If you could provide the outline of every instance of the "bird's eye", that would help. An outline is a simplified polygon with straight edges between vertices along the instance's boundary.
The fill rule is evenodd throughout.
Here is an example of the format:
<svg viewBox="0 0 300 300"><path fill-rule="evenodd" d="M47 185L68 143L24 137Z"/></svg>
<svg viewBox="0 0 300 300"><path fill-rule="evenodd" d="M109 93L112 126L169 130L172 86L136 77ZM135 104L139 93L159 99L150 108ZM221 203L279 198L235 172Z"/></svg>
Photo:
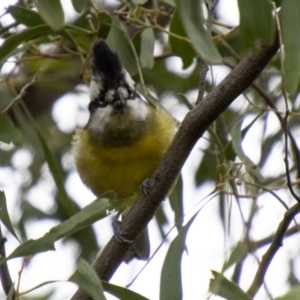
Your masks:
<svg viewBox="0 0 300 300"><path fill-rule="evenodd" d="M132 89L128 86L127 85L128 98L132 98L133 93Z"/></svg>

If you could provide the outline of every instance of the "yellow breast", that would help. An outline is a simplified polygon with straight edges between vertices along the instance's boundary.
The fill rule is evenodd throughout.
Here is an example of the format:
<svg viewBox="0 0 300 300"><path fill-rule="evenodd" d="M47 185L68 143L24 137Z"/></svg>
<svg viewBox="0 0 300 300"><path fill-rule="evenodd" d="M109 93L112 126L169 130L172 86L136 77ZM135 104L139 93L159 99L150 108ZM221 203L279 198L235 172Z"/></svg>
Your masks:
<svg viewBox="0 0 300 300"><path fill-rule="evenodd" d="M172 117L162 108L152 109L151 115L147 119L147 125L143 133L140 138L129 145L124 146L120 145L116 146L104 145L99 141L95 140L87 129L76 131L73 146L76 167L83 182L98 196L110 190L116 191L120 200L139 192L139 187L143 180L150 177L158 165L163 155L167 149L175 133L176 123Z"/></svg>

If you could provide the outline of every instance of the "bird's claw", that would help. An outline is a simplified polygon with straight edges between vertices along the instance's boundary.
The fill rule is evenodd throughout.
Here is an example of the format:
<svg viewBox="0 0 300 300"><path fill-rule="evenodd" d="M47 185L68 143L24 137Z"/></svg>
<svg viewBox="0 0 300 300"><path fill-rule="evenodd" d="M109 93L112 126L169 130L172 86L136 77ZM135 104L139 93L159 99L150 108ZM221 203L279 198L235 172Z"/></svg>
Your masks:
<svg viewBox="0 0 300 300"><path fill-rule="evenodd" d="M123 234L121 228L121 221L118 220L120 214L119 212L113 221L112 226L115 238L120 242L123 243L133 243L133 240L127 239Z"/></svg>
<svg viewBox="0 0 300 300"><path fill-rule="evenodd" d="M147 178L140 184L140 190L147 196L149 196L149 191L151 187L150 186L150 180L151 179Z"/></svg>

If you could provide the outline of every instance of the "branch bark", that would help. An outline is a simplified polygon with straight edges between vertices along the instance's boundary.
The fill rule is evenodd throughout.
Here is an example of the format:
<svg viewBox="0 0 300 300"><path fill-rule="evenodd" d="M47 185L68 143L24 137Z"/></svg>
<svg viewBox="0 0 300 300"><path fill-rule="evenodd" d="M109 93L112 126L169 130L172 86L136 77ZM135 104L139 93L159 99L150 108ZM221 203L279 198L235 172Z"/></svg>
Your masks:
<svg viewBox="0 0 300 300"><path fill-rule="evenodd" d="M191 111L187 115L183 121L173 141L158 167L149 181L149 193L146 195L142 193L122 222L122 232L127 239L134 240L147 225L152 218L156 210L172 186L189 154L197 141L200 139L210 124L212 124L218 117L255 79L271 59L276 53L279 47L277 38L273 45L269 46L260 44L255 52L251 52L243 58L240 62L224 80ZM94 263L93 267L101 280L109 281L112 276L123 260L128 244L118 242L113 236ZM86 294L79 290L72 296L72 300L79 300L91 299Z"/></svg>
<svg viewBox="0 0 300 300"><path fill-rule="evenodd" d="M282 245L285 234L290 224L296 215L300 213L300 203L297 203L286 212L283 219L279 225L272 242L268 250L263 256L253 281L250 287L247 292L251 297L254 297L264 282L264 278L270 264L275 255Z"/></svg>

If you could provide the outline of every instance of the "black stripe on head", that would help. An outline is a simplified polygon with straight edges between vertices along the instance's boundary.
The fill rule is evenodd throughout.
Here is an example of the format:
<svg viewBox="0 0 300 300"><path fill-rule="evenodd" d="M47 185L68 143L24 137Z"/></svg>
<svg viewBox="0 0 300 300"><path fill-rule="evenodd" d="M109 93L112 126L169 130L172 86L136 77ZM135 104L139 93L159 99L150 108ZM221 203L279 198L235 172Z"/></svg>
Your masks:
<svg viewBox="0 0 300 300"><path fill-rule="evenodd" d="M94 43L93 48L93 53L92 66L94 69L94 71L98 72L100 76L105 76L109 79L113 81L122 79L123 75L122 74L122 70L123 68L120 60L117 54L111 50L103 39L99 39Z"/></svg>

